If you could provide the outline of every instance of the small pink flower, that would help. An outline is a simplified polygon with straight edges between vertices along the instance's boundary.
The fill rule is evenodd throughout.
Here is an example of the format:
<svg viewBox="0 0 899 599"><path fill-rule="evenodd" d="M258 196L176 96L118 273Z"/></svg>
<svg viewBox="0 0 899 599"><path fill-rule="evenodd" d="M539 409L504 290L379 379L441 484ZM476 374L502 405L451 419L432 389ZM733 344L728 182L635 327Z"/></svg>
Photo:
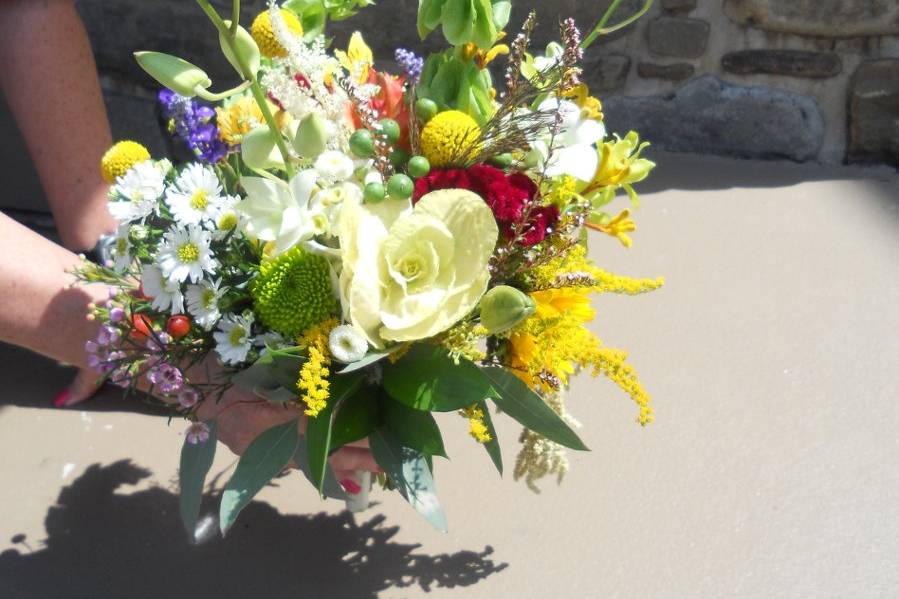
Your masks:
<svg viewBox="0 0 899 599"><path fill-rule="evenodd" d="M206 442L209 438L210 434L210 430L207 424L203 422L195 422L190 424L186 432L186 438L188 443L195 445Z"/></svg>
<svg viewBox="0 0 899 599"><path fill-rule="evenodd" d="M195 389L191 387L185 387L178 395L178 401L181 407L188 409L192 408L199 402L199 395Z"/></svg>
<svg viewBox="0 0 899 599"><path fill-rule="evenodd" d="M118 307L114 307L110 309L109 316L109 320L115 323L123 321L125 317L125 312L122 308Z"/></svg>

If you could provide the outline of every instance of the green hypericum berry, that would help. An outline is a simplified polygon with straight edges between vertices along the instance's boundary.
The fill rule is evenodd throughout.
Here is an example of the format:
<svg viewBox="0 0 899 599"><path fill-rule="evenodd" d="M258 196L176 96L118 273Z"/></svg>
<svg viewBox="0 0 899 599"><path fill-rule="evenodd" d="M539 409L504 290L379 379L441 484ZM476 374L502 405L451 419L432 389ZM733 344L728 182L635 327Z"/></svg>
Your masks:
<svg viewBox="0 0 899 599"><path fill-rule="evenodd" d="M429 121L438 114L439 109L437 104L433 101L426 98L417 100L415 107L416 113L420 120L425 123Z"/></svg>
<svg viewBox="0 0 899 599"><path fill-rule="evenodd" d="M424 177L430 173L430 162L423 156L416 156L411 158L408 164L407 169L409 175L414 178Z"/></svg>
<svg viewBox="0 0 899 599"><path fill-rule="evenodd" d="M390 197L394 199L404 200L409 198L412 196L414 189L414 184L411 178L403 174L395 174L389 179L387 190Z"/></svg>
<svg viewBox="0 0 899 599"><path fill-rule="evenodd" d="M399 140L401 133L400 125L393 119L386 118L380 120L379 124L381 128L380 132L387 139L388 143L393 144Z"/></svg>
<svg viewBox="0 0 899 599"><path fill-rule="evenodd" d="M409 158L409 154L404 149L398 148L392 151L389 156L389 160L394 167L399 167L406 163Z"/></svg>
<svg viewBox="0 0 899 599"><path fill-rule="evenodd" d="M383 184L379 182L371 182L366 185L364 189L364 201L368 203L377 203L383 201L385 198L385 188Z"/></svg>
<svg viewBox="0 0 899 599"><path fill-rule="evenodd" d="M295 339L310 327L326 319L337 311L337 301L331 290L330 266L326 258L305 251L297 246L282 255L261 262L259 275L251 282L250 291L254 305L254 311L265 326L281 334L287 339Z"/></svg>
<svg viewBox="0 0 899 599"><path fill-rule="evenodd" d="M374 149L374 141L372 133L365 129L359 129L352 134L349 141L352 153L358 157L363 158L367 158L372 156Z"/></svg>
<svg viewBox="0 0 899 599"><path fill-rule="evenodd" d="M497 167L503 169L509 168L512 164L514 160L513 156L509 153L504 153L490 158L488 162L492 165Z"/></svg>

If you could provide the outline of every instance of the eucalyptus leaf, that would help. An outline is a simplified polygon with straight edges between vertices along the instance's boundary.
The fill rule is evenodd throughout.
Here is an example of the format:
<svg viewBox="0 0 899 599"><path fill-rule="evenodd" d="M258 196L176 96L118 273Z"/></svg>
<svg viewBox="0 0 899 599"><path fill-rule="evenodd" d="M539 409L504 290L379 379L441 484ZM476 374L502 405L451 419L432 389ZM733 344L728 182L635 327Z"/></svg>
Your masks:
<svg viewBox="0 0 899 599"><path fill-rule="evenodd" d="M185 440L180 456L179 479L180 492L179 497L179 508L182 521L191 541L196 542L196 528L200 510L205 480L214 460L217 443L217 425L214 420L206 423L209 428L209 437L205 442L193 444Z"/></svg>
<svg viewBox="0 0 899 599"><path fill-rule="evenodd" d="M326 498L342 500L347 500L347 494L338 482L332 470L328 468L325 473L323 486L321 495ZM294 461L301 472L308 481L314 486L317 485L313 479L309 464L307 444L307 438L304 434L300 439L297 450L294 456Z"/></svg>
<svg viewBox="0 0 899 599"><path fill-rule="evenodd" d="M232 476L226 486L222 497L220 511L220 527L223 535L231 528L241 510L248 505L255 495L286 467L296 452L299 441L298 420L295 419L268 430L254 440L242 455Z"/></svg>
<svg viewBox="0 0 899 599"><path fill-rule="evenodd" d="M557 443L575 450L588 450L576 433L570 428L558 414L524 382L504 367L482 367L481 371L491 383L496 393L493 398L498 407L527 428Z"/></svg>
<svg viewBox="0 0 899 599"><path fill-rule="evenodd" d="M381 403L381 410L386 427L392 432L403 445L428 455L447 457L439 427L431 413L410 408L386 396Z"/></svg>
<svg viewBox="0 0 899 599"><path fill-rule="evenodd" d="M446 516L437 497L433 478L425 455L402 445L392 433L384 428L374 430L370 438L371 450L378 464L389 476L400 492L419 513L424 516L433 527L442 532L448 532Z"/></svg>
<svg viewBox="0 0 899 599"><path fill-rule="evenodd" d="M504 468L503 467L501 448L498 441L498 437L494 426L487 402L483 400L477 405L483 414L484 421L492 440L484 444L485 449L499 473L502 477Z"/></svg>
<svg viewBox="0 0 899 599"><path fill-rule="evenodd" d="M416 344L395 364L384 364L382 384L389 395L397 401L417 410L446 412L453 411L469 406L491 395L491 384L478 367L470 361L460 358L458 366L444 348L423 344Z"/></svg>
<svg viewBox="0 0 899 599"><path fill-rule="evenodd" d="M395 352L376 352L370 353L360 360L351 363L347 365L342 369L338 371L338 374L344 375L363 369L376 363Z"/></svg>
<svg viewBox="0 0 899 599"><path fill-rule="evenodd" d="M335 414L341 403L357 392L362 387L363 377L357 373L352 375L343 377L331 377L330 382L330 396L326 407L317 415L308 419L306 433L310 472L317 489L322 492L328 457L330 452Z"/></svg>
<svg viewBox="0 0 899 599"><path fill-rule="evenodd" d="M329 449L330 453L346 445L366 438L379 424L379 404L377 391L371 387L364 387L342 402L337 411L332 429L332 436Z"/></svg>

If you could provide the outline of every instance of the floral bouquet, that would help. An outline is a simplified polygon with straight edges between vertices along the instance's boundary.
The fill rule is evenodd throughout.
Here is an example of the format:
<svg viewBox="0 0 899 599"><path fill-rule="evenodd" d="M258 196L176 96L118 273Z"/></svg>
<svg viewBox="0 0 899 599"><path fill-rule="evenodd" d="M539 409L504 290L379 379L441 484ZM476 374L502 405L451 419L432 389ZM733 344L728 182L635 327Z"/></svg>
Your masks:
<svg viewBox="0 0 899 599"><path fill-rule="evenodd" d="M119 142L104 157L101 169L111 184L109 210L120 224L103 265L84 264L77 273L82 282L108 284L111 298L90 315L102 322L98 339L87 344L93 366L110 382L168 399L174 411L189 421L181 462L181 512L189 531L195 530L202 490L216 448L216 420L204 421L199 408L237 385L260 401L301 409L304 415L262 433L244 452L221 498L220 525L224 533L257 492L293 462L323 496L347 498L352 509L364 509L370 480L360 474L350 498L327 467L328 455L347 444L368 438L382 487L397 490L439 530L447 526L434 490L434 458L447 456L434 412L459 413L501 474L504 466L491 414L501 412L525 426L514 474L532 486L546 474L561 478L569 466L563 449L586 450L563 403L570 376L581 370L608 377L637 403L639 424L652 422L651 402L622 351L606 347L586 326L594 319L590 294L636 294L660 288L661 279L633 279L603 271L587 257L588 229L606 233L628 247L635 226L626 209L615 216L605 210L622 189L637 204L632 184L644 179L655 165L642 157L637 133L607 137L600 104L580 79L582 52L602 33L617 1L584 41L572 19L560 22L559 39L539 55L529 49L537 17L532 13L509 45L501 44L510 12L509 0L420 0L417 26L422 39L440 28L452 47L423 58L406 49L396 49L397 75L377 69L360 32L353 35L346 50L330 50L324 31L328 19L346 19L371 0L290 0L260 13L248 30L239 24L239 0L227 21L205 0L198 0L218 34L224 55L243 80L237 87L216 94L204 70L179 58L154 52L137 52L137 62L164 88L159 97L171 134L192 150L193 160L181 166L155 159L137 142ZM491 69L505 56L502 89L496 89Z"/></svg>

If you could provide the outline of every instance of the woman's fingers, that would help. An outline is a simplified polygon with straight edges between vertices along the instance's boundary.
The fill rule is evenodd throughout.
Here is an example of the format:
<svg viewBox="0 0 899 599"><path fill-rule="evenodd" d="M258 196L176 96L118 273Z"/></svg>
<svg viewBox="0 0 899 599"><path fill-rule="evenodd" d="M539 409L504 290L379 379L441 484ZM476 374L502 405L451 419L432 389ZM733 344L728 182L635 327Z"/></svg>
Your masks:
<svg viewBox="0 0 899 599"><path fill-rule="evenodd" d="M346 446L336 452L329 458L329 462L332 468L338 476L338 480L342 480L340 473L351 473L357 470L364 470L374 472L380 472L380 469L369 450L357 447Z"/></svg>
<svg viewBox="0 0 899 599"><path fill-rule="evenodd" d="M97 374L90 370L80 370L68 388L59 393L53 401L53 405L58 408L63 408L72 406L91 398L101 386L97 382Z"/></svg>

